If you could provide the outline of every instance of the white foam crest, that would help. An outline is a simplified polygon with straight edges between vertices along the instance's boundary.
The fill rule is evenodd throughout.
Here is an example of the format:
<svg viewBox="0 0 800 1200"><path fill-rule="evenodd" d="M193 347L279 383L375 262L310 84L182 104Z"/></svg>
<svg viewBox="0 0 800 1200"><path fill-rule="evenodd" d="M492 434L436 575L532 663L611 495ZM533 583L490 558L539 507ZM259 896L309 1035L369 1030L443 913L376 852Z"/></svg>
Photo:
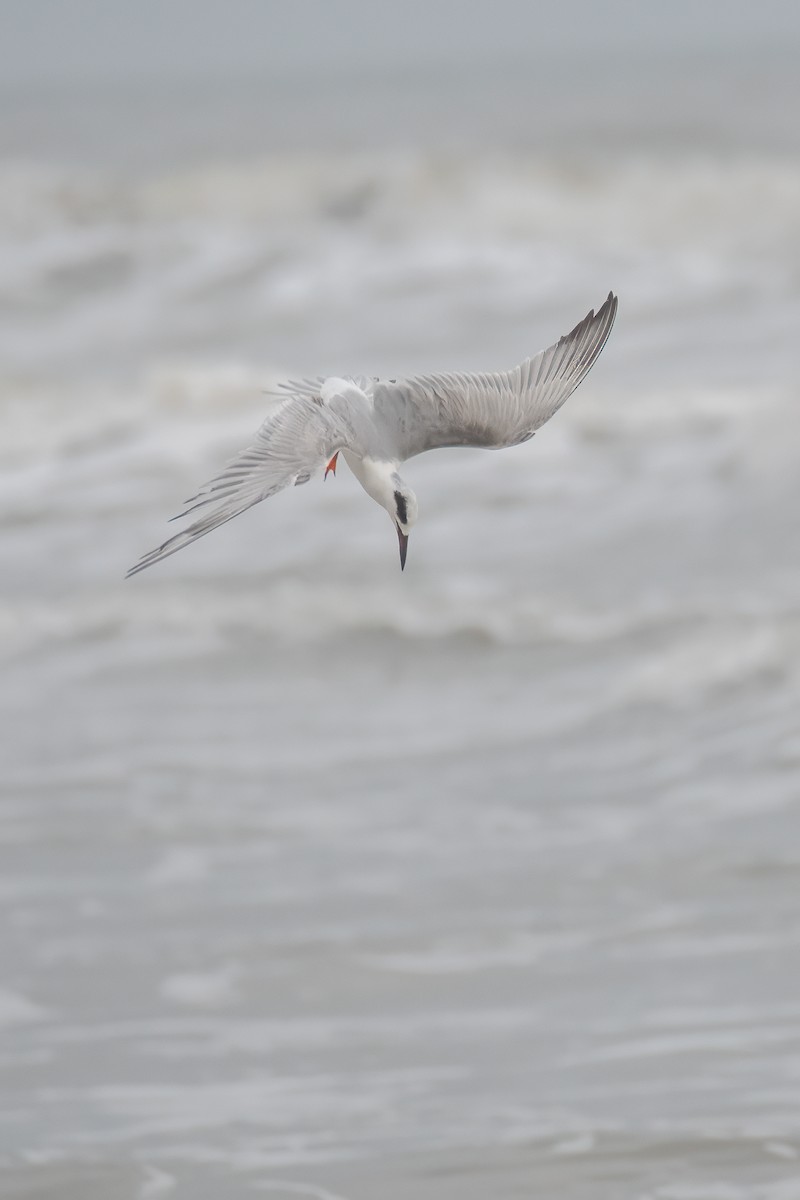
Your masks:
<svg viewBox="0 0 800 1200"><path fill-rule="evenodd" d="M710 628L694 631L672 642L668 647L647 653L620 684L620 699L673 704L688 701L705 692L726 691L748 682L775 682L791 672L790 664L800 647L800 629L794 621L791 628L760 624L750 627L724 620Z"/></svg>
<svg viewBox="0 0 800 1200"><path fill-rule="evenodd" d="M549 612L532 600L510 598L504 605L430 589L397 605L394 588L379 585L353 586L319 583L312 586L283 580L247 593L242 587L225 591L149 588L146 592L127 582L124 590L19 605L0 605L0 644L13 654L47 644L120 637L166 634L183 642L198 639L213 647L220 638L250 635L315 641L352 634L385 634L412 639L466 636L498 643L545 640L590 643L622 635L629 623L618 614Z"/></svg>
<svg viewBox="0 0 800 1200"><path fill-rule="evenodd" d="M47 1015L46 1010L22 995L5 988L0 988L0 1029L7 1026L42 1021Z"/></svg>
<svg viewBox="0 0 800 1200"><path fill-rule="evenodd" d="M198 585L138 588L129 582L114 590L35 601L5 602L0 607L0 649L11 658L47 646L95 641L118 643L123 654L144 639L164 652L165 637L179 655L187 648L213 650L230 641L251 636L312 643L352 636L381 635L415 641L462 638L499 645L560 645L589 649L647 635L654 649L636 654L636 665L620 681L620 697L671 700L707 687L729 687L751 678L786 675L800 648L800 613L792 610L763 612L741 600L710 599L706 606L696 603L634 601L628 609L571 607L530 594L476 591L453 579L417 587L398 604L396 589L387 583L303 582L293 578L221 590Z"/></svg>
<svg viewBox="0 0 800 1200"><path fill-rule="evenodd" d="M780 423L796 409L797 397L794 388L771 383L759 388L737 385L722 387L698 386L689 380L682 387L665 387L657 381L648 389L640 389L634 399L626 389L610 388L607 379L596 381L591 396L579 391L560 415L560 423L583 437L641 438L645 440L678 434L712 434L739 429L752 433L763 429L765 435L773 434L785 441L785 431L770 429L768 421Z"/></svg>
<svg viewBox="0 0 800 1200"><path fill-rule="evenodd" d="M400 229L437 222L450 229L499 230L520 236L555 227L573 235L624 243L644 239L657 246L690 240L711 249L735 240L740 253L785 249L785 237L791 230L800 235L800 164L785 156L705 156L693 154L651 157L629 152L586 163L518 153L489 155L361 154L287 154L223 164L207 164L154 177L122 181L116 177L8 163L0 169L0 230L24 237L35 232L92 229L107 236L115 222L127 227L194 222L196 230L222 223L260 228L267 222L352 224L364 221L395 236Z"/></svg>
<svg viewBox="0 0 800 1200"><path fill-rule="evenodd" d="M419 360L434 327L444 360L419 363L419 369L447 367L480 327L485 345L504 345L509 331L525 342L542 310L572 319L577 296L596 304L610 285L627 297L631 338L651 322L684 332L699 309L710 332L728 348L739 337L777 336L796 322L797 246L800 242L800 166L789 159L752 157L648 159L625 153L579 168L551 157L506 155L443 158L379 155L274 156L268 160L201 167L125 182L109 176L0 168L0 355L7 371L27 376L136 369L176 345L205 357L210 350L256 353L260 345L293 345L291 371L305 352L321 369L363 370L375 348L395 357L409 343ZM779 318L766 319L765 305L781 301Z"/></svg>
<svg viewBox="0 0 800 1200"><path fill-rule="evenodd" d="M160 986L160 994L171 1003L192 1008L210 1008L227 1007L237 1000L237 984L241 973L236 964L227 963L215 969L204 971L173 973L162 980Z"/></svg>
<svg viewBox="0 0 800 1200"><path fill-rule="evenodd" d="M99 455L107 458L114 450L124 446L156 452L155 462L202 460L205 454L238 437L249 437L262 422L273 400L264 392L282 377L273 367L223 361L201 365L166 361L154 363L137 386L88 385L0 380L0 415L4 424L0 444L0 461L13 474L31 463L38 466L58 460Z"/></svg>

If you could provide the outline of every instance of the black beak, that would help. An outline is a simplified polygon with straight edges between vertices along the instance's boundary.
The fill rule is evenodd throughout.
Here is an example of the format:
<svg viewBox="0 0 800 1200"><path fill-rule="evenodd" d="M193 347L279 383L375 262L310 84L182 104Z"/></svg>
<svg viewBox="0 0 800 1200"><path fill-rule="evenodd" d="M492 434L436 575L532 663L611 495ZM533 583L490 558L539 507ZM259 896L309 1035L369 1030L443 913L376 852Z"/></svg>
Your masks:
<svg viewBox="0 0 800 1200"><path fill-rule="evenodd" d="M402 571L405 565L408 545L408 535L404 534L399 524L395 522L398 534L401 569Z"/></svg>

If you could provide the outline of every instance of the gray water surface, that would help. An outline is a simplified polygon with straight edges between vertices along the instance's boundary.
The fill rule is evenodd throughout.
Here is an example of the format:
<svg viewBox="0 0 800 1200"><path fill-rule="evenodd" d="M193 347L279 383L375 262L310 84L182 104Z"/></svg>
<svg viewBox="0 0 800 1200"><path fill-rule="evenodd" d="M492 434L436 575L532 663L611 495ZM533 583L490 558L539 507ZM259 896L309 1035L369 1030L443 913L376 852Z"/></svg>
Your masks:
<svg viewBox="0 0 800 1200"><path fill-rule="evenodd" d="M334 1199L795 1200L800 1197L800 650L798 350L800 319L800 178L791 36L769 38L766 7L751 39L738 6L716 50L704 6L694 35L677 19L666 44L608 29L594 74L547 42L529 75L487 47L484 73L464 73L455 53L412 64L397 41L391 72L328 63L306 81L269 72L223 87L209 41L194 76L177 75L109 54L120 79L77 71L83 51L69 44L58 79L8 73L0 132L0 1196L32 1200L240 1200L261 1195ZM346 472L272 499L150 572L123 582L124 570L170 532L164 520L254 432L264 415L263 390L285 375L508 367L567 331L612 287L620 293L619 323L593 374L533 442L504 454L446 451L405 467L421 509L402 576L392 527ZM384 34L363 33L377 58Z"/></svg>

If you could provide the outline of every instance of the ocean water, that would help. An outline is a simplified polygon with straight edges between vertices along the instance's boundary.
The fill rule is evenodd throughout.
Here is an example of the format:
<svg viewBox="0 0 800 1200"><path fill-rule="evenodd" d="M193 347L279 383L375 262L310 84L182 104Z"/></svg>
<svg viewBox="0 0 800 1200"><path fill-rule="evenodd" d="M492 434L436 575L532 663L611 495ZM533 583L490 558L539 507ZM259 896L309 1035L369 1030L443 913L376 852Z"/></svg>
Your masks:
<svg viewBox="0 0 800 1200"><path fill-rule="evenodd" d="M796 73L784 52L699 56L558 77L495 71L484 78L365 74L360 82L263 83L159 110L159 89L67 88L48 99L19 87L0 118L0 768L0 1193L4 1198L234 1200L258 1195L435 1200L556 1196L569 1200L793 1200L800 1195L800 419L800 167ZM164 521L261 423L267 388L286 375L508 367L566 332L612 288L621 296L617 327L589 379L531 443L508 452L450 451L415 459L405 470L421 505L402 576L392 526L347 472L273 498L155 569L126 582L123 571L167 534Z"/></svg>

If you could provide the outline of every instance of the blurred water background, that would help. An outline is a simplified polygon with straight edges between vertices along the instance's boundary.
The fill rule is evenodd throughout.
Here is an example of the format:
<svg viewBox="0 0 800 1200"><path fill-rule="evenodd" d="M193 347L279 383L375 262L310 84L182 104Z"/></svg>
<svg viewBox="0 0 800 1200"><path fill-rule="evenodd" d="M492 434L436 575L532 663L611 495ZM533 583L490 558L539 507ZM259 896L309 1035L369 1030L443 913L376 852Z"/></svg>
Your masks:
<svg viewBox="0 0 800 1200"><path fill-rule="evenodd" d="M260 1195L435 1200L535 1197L670 1200L793 1200L800 1195L800 573L800 361L800 14L785 3L370 4L8 2L0 15L0 706L0 1195L68 1200L237 1200ZM391 524L348 474L281 495L145 575L123 583L124 570L166 535L165 519L252 434L264 415L263 389L285 375L505 368L552 342L612 289L620 294L618 326L591 377L531 444L499 454L455 450L417 459L405 471L422 509L402 577Z"/></svg>

